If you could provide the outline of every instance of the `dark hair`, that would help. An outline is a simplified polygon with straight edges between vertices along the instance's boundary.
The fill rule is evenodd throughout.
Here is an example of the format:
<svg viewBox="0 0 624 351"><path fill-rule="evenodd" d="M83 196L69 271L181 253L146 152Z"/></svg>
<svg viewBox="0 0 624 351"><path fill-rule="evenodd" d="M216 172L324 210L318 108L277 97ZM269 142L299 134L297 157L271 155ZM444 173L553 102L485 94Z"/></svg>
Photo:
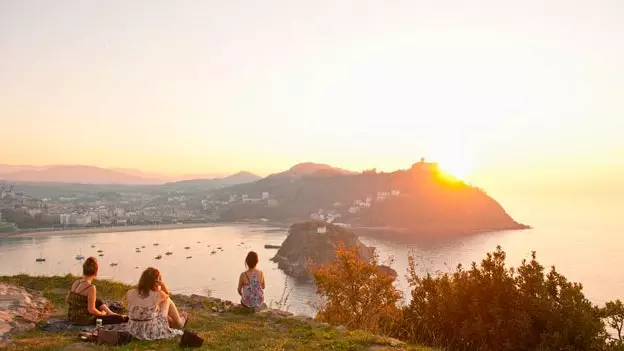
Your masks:
<svg viewBox="0 0 624 351"><path fill-rule="evenodd" d="M159 280L161 275L158 269L150 267L143 272L140 278L137 289L141 297L145 298L149 296L150 291L156 291L157 289Z"/></svg>
<svg viewBox="0 0 624 351"><path fill-rule="evenodd" d="M88 257L83 264L83 275L88 277L97 274L99 268L97 260L95 257Z"/></svg>
<svg viewBox="0 0 624 351"><path fill-rule="evenodd" d="M247 256L245 260L246 266L250 269L254 269L256 266L259 260L257 252L251 251L247 254Z"/></svg>

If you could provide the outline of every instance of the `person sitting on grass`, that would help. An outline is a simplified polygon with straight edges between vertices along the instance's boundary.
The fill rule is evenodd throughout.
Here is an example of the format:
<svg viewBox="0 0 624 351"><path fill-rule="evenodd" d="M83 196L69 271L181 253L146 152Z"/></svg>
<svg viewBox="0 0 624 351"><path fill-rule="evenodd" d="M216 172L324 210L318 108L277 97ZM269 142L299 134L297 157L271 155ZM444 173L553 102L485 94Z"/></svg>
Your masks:
<svg viewBox="0 0 624 351"><path fill-rule="evenodd" d="M250 251L245 259L245 263L247 270L239 276L238 288L237 290L241 298L241 304L249 308L256 310L261 308L264 304L264 296L265 282L263 272L256 268L259 260L257 252Z"/></svg>
<svg viewBox="0 0 624 351"><path fill-rule="evenodd" d="M181 329L185 327L188 317L187 312L179 313L175 304L170 297L170 292L162 278L158 269L149 266L142 274L138 283L138 287L127 292L126 296L126 300L128 304L129 316L128 331L136 338L142 340L155 340L172 338L184 334Z"/></svg>
<svg viewBox="0 0 624 351"><path fill-rule="evenodd" d="M99 269L97 260L93 257L89 257L83 264L83 276L81 279L74 281L66 297L66 301L68 304L68 318L72 324L85 326L90 325L94 325L97 319L101 319L103 324L118 324L127 322L128 318L111 311L108 306L96 297L96 286L91 284L97 275Z"/></svg>

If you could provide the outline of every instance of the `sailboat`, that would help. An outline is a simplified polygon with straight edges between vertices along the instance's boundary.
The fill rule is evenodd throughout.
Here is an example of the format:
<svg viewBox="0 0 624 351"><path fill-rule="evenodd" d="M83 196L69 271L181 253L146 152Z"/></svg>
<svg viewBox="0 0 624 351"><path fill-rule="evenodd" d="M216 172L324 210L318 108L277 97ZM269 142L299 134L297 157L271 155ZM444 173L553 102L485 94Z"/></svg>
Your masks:
<svg viewBox="0 0 624 351"><path fill-rule="evenodd" d="M41 256L44 256L42 255L42 251L40 251L40 254L38 258L36 258L35 262L44 262L47 260ZM33 244L36 244L36 241L34 237L33 240Z"/></svg>
<svg viewBox="0 0 624 351"><path fill-rule="evenodd" d="M76 260L82 260L86 258L81 254L81 247L80 249L80 253L77 255L75 257Z"/></svg>

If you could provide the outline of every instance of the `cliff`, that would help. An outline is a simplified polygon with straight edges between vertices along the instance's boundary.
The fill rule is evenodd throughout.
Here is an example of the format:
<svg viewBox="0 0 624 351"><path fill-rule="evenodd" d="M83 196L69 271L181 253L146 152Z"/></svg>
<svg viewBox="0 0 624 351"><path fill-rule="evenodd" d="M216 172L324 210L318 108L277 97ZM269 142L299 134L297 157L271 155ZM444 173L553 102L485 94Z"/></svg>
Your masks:
<svg viewBox="0 0 624 351"><path fill-rule="evenodd" d="M347 247L355 247L359 248L360 257L367 262L370 262L374 254L374 248L365 246L358 239L352 232L342 227L318 221L308 221L293 224L290 228L288 236L284 241L277 253L271 260L278 263L278 267L283 270L286 274L297 278L306 279L310 277L307 267L310 261L316 264L327 264L334 260L335 256L335 251L342 243ZM389 267L384 267L385 271L395 274Z"/></svg>

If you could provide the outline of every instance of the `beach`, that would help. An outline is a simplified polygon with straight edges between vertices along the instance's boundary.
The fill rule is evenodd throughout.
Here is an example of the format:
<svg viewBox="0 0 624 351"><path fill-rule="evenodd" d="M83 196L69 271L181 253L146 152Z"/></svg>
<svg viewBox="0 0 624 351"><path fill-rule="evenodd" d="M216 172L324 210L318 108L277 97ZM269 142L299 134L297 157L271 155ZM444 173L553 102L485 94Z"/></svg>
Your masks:
<svg viewBox="0 0 624 351"><path fill-rule="evenodd" d="M181 223L175 224L145 225L118 226L106 227L78 228L70 228L48 229L37 231L23 231L11 233L6 233L0 234L0 238L10 238L37 237L62 234L65 235L75 235L124 232L153 231L183 229L217 227L231 225L249 224L250 225L262 225L282 227L289 225L282 223L250 221L244 222L224 222L202 223Z"/></svg>

